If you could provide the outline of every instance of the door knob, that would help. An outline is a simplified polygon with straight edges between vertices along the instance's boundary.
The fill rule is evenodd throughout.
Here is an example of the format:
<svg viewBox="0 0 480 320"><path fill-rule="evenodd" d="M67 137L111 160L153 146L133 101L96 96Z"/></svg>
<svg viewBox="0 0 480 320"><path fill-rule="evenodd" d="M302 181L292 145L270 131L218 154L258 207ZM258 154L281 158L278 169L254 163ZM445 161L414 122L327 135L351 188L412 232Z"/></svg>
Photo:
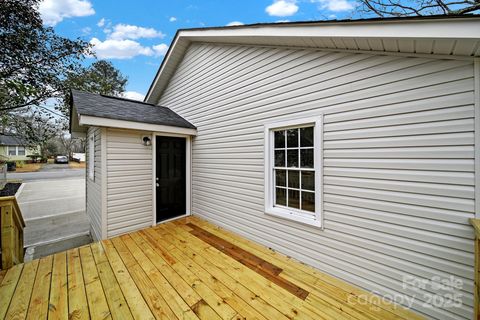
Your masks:
<svg viewBox="0 0 480 320"><path fill-rule="evenodd" d="M156 183L156 187L159 187L159 183Z"/></svg>

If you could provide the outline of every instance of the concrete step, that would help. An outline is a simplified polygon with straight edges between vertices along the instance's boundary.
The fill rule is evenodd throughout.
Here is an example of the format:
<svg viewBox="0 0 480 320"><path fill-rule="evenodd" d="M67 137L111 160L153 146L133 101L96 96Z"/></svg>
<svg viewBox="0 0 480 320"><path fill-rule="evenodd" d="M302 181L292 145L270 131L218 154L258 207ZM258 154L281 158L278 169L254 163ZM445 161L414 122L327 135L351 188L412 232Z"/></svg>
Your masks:
<svg viewBox="0 0 480 320"><path fill-rule="evenodd" d="M58 239L49 243L40 244L33 246L28 247L26 251L25 257L25 261L29 261L40 258L60 252L85 245L86 245L92 242L92 239L89 233L85 234L81 234L73 235L69 236L71 237Z"/></svg>
<svg viewBox="0 0 480 320"><path fill-rule="evenodd" d="M89 221L84 211L75 211L62 214L26 220L26 226L24 230L24 243L26 247L41 245L60 239L65 239L71 237L72 235L85 234L89 233L90 229Z"/></svg>

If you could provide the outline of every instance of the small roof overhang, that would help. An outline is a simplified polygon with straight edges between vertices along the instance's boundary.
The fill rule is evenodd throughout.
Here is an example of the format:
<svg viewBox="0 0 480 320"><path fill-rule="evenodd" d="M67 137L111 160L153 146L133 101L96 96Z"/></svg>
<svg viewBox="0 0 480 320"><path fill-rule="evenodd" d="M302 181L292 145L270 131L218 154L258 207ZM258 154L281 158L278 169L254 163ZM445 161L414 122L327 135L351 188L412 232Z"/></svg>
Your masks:
<svg viewBox="0 0 480 320"><path fill-rule="evenodd" d="M197 135L196 127L180 116L168 108L138 101L110 96L89 93L76 90L72 90L70 104L70 133L75 137L81 137L85 135L88 126L106 127L137 130L180 134L189 135Z"/></svg>
<svg viewBox="0 0 480 320"><path fill-rule="evenodd" d="M465 16L434 16L331 21L294 22L290 23L271 23L224 27L188 29L178 30L170 47L145 98L146 102L157 103L162 93L183 57L190 44L194 42L298 48L337 50L350 50L359 52L392 53L410 55L437 55L446 58L462 57L469 58L480 56L480 16L467 15Z"/></svg>

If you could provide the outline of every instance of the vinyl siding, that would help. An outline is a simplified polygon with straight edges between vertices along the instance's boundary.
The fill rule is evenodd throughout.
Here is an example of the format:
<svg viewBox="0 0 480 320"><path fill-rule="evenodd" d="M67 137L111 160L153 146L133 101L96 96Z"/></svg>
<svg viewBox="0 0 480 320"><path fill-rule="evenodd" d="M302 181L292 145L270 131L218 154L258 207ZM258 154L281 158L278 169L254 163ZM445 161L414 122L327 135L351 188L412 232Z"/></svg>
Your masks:
<svg viewBox="0 0 480 320"><path fill-rule="evenodd" d="M86 183L87 187L86 192L86 212L91 224L91 233L95 240L99 240L102 239L102 187L101 189L103 176L102 177L101 158L101 146L102 132L100 128L96 127L89 127L87 132L86 147ZM89 151L90 137L94 135L95 146L94 148L95 152L94 157L94 180L92 180L88 177L89 159Z"/></svg>
<svg viewBox="0 0 480 320"><path fill-rule="evenodd" d="M386 296L415 297L412 307L418 312L436 319L471 319L473 312L473 233L468 221L474 214L474 88L473 61L439 60L432 58L268 48L197 43L191 45L160 99L159 104L169 107L198 127L198 136L194 138L192 149L192 201L193 213L351 283ZM324 230L269 216L264 213L264 124L294 118L314 117L324 113L323 142L323 186ZM451 275L463 280L463 288L459 291L463 304L459 307L427 307L423 304L436 290L429 288L417 292L402 286L403 277L413 276L429 280L435 275L446 279Z"/></svg>
<svg viewBox="0 0 480 320"><path fill-rule="evenodd" d="M152 189L152 179L153 175L152 162L152 146L144 146L142 143L142 137L151 134L139 131L125 130L107 129L107 236L111 237L147 227L152 225L153 204Z"/></svg>

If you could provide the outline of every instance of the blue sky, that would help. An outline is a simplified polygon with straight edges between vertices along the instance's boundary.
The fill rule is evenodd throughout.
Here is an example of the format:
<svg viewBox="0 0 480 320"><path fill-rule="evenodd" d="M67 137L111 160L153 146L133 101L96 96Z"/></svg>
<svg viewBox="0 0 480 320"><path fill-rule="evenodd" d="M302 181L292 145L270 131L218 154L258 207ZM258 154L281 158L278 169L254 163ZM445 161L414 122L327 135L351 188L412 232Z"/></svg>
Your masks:
<svg viewBox="0 0 480 320"><path fill-rule="evenodd" d="M141 99L146 92L174 36L177 29L216 26L224 26L230 24L246 24L264 22L340 19L351 17L355 8L354 0L244 0L240 1L226 0L135 0L131 1L105 0L43 0L40 5L40 11L45 24L54 27L59 34L71 38L79 37L93 44L98 57L111 61L129 79L127 87L127 97ZM94 60L89 59L88 64Z"/></svg>

